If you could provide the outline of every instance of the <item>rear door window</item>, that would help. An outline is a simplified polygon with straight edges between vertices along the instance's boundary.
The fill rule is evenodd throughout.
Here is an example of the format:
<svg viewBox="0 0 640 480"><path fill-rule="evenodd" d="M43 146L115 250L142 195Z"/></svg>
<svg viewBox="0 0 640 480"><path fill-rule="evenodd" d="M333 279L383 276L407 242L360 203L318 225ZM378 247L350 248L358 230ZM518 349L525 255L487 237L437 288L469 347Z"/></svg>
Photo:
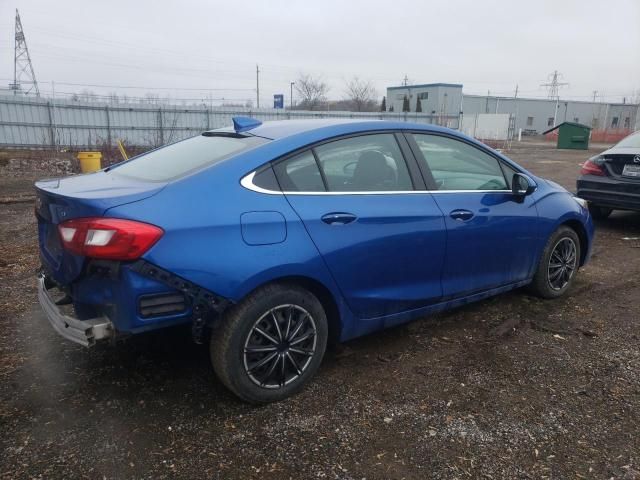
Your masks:
<svg viewBox="0 0 640 480"><path fill-rule="evenodd" d="M201 135L168 145L141 155L114 167L109 171L115 174L153 182L169 181L210 165L217 163L268 141L260 137L250 137L207 135Z"/></svg>
<svg viewBox="0 0 640 480"><path fill-rule="evenodd" d="M275 164L274 169L282 190L286 192L326 192L322 177L314 156L311 151L307 151Z"/></svg>

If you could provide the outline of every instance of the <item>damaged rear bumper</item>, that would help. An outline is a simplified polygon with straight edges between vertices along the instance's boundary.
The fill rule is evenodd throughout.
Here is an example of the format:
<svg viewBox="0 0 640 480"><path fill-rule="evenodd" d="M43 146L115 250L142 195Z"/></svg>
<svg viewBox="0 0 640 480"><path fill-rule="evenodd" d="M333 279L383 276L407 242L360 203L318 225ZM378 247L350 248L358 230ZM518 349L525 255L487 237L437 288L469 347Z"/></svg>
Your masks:
<svg viewBox="0 0 640 480"><path fill-rule="evenodd" d="M62 336L67 339L87 347L94 345L98 341L108 339L114 337L115 331L112 323L104 316L84 320L80 320L71 316L64 314L50 295L44 275L38 276L38 296L39 302L47 318L54 329Z"/></svg>

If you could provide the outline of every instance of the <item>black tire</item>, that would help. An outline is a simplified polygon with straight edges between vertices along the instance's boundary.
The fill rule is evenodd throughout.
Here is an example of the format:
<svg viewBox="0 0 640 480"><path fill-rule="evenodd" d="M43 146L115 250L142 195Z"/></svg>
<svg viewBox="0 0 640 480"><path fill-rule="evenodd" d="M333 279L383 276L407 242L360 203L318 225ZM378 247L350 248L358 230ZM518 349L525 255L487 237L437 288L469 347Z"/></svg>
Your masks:
<svg viewBox="0 0 640 480"><path fill-rule="evenodd" d="M603 220L609 217L613 210L610 208L600 206L589 203L588 206L589 211L592 217L597 220Z"/></svg>
<svg viewBox="0 0 640 480"><path fill-rule="evenodd" d="M307 290L291 284L272 284L260 288L227 311L212 333L210 344L210 355L214 370L223 384L241 399L251 403L267 403L281 400L299 391L311 378L319 367L325 352L328 334L328 325L325 312L319 300ZM277 345L270 340L278 340Z"/></svg>
<svg viewBox="0 0 640 480"><path fill-rule="evenodd" d="M581 256L580 243L578 236L574 230L566 226L560 226L550 237L546 245L529 288L535 294L543 298L556 298L562 296L571 287L578 270ZM574 259L571 266L568 259L561 258L564 254L565 247L569 251L572 247Z"/></svg>

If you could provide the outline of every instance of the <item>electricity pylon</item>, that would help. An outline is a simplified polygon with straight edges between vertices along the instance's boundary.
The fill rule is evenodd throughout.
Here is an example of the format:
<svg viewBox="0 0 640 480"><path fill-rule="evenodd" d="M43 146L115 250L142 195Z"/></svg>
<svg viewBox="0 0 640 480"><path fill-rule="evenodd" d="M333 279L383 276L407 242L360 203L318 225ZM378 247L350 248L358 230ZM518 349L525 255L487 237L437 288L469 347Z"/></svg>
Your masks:
<svg viewBox="0 0 640 480"><path fill-rule="evenodd" d="M562 74L556 71L549 75L548 79L548 83L541 84L541 86L548 88L548 98L556 100L559 96L559 88L565 86L569 85L569 83L558 81L562 78Z"/></svg>
<svg viewBox="0 0 640 480"><path fill-rule="evenodd" d="M26 40L18 10L16 8L15 27L15 43L14 66L14 78L13 83L9 85L10 89L14 90L14 93L20 92L27 94L34 92L36 96L40 96L39 90L27 45Z"/></svg>
<svg viewBox="0 0 640 480"><path fill-rule="evenodd" d="M559 88L565 86L569 85L569 83L563 82L559 82L563 75L556 70L548 77L550 81L540 85L548 88L548 99L555 100L555 104L553 120L553 126L555 127L557 124L557 116L559 105Z"/></svg>

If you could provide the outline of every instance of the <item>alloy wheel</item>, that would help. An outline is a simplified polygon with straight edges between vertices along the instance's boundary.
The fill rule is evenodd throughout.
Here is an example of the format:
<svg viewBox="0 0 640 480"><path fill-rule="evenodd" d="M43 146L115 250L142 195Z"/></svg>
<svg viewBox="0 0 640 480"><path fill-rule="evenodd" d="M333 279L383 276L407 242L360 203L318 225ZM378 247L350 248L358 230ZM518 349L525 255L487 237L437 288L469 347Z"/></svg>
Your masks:
<svg viewBox="0 0 640 480"><path fill-rule="evenodd" d="M574 275L577 265L577 246L572 238L564 237L557 242L549 258L547 277L550 287L554 290L559 291L566 287Z"/></svg>
<svg viewBox="0 0 640 480"><path fill-rule="evenodd" d="M316 351L317 333L315 321L308 311L297 305L287 304L272 308L260 317L253 325L245 341L243 354L245 371L252 382L264 388L275 389L281 388L290 383L302 375L309 365Z"/></svg>

